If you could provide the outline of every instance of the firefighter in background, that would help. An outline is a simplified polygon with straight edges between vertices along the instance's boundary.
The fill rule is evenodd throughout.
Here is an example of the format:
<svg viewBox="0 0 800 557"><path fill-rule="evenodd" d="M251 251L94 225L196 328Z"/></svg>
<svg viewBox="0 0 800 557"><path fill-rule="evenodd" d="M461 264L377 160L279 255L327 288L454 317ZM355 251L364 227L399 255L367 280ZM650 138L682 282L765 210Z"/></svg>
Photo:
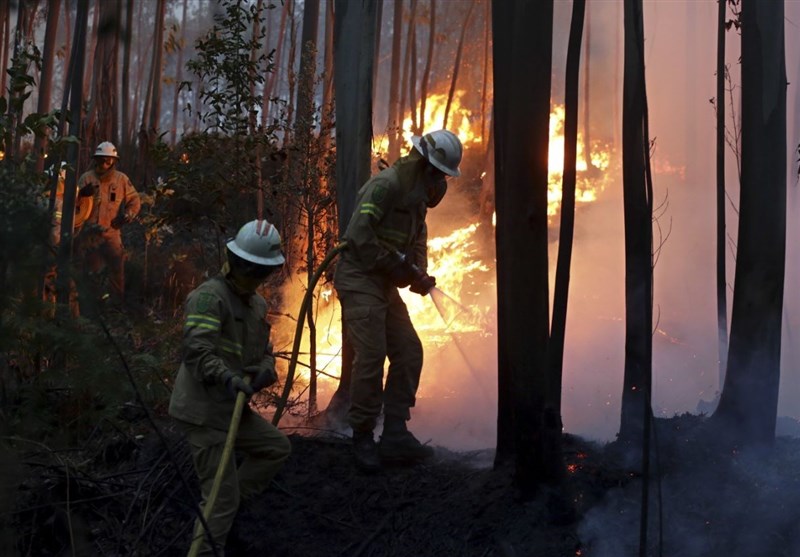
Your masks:
<svg viewBox="0 0 800 557"><path fill-rule="evenodd" d="M409 286L411 291L424 296L437 282L427 274L427 210L438 205L447 191L447 176L460 176L459 166L462 156L462 146L457 136L448 130L440 130L412 138L413 150L365 183L358 192L355 209L343 238L348 243L336 267L334 283L342 308L343 322L354 351L351 391L351 404L347 418L353 432L353 452L356 465L367 473L378 470L382 461L419 462L432 456L434 449L420 443L407 428L419 383L423 360L422 346L397 289ZM384 417L383 431L378 445L372 436L382 408ZM388 356L389 365L384 388L384 363Z"/></svg>
<svg viewBox="0 0 800 557"><path fill-rule="evenodd" d="M246 223L226 246L227 261L219 275L206 281L187 296L182 346L183 357L171 397L169 411L187 437L198 476L204 505L210 494L222 456L237 393L242 392L249 396L276 382L275 361L269 340L270 326L266 320L267 303L255 290L285 263L279 233L268 221L259 220ZM265 490L291 452L291 446L287 436L247 406L242 414L234 449L245 457L237 468L233 454L225 473L216 502L207 523L220 555L224 554L225 543L241 500L252 498ZM200 555L215 555L199 519L195 525L194 536L205 536ZM245 382L246 374L252 378L250 383Z"/></svg>
<svg viewBox="0 0 800 557"><path fill-rule="evenodd" d="M125 253L122 241L121 230L123 226L133 221L140 211L141 205L140 197L127 175L115 169L119 158L116 147L111 143L106 141L98 145L93 156L94 168L83 174L78 181L78 197L91 197L93 202L91 213L82 226L78 240L78 250L91 274L96 275L105 267L107 270L112 291L117 301L121 302L124 297L124 269Z"/></svg>

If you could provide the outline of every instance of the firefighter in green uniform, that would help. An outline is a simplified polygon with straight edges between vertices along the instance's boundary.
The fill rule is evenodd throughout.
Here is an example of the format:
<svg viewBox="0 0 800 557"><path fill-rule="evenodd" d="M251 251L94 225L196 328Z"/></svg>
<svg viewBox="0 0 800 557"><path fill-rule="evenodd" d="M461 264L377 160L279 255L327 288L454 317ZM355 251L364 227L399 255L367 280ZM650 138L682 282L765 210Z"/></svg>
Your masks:
<svg viewBox="0 0 800 557"><path fill-rule="evenodd" d="M186 435L199 479L204 506L212 488L215 475L220 463L237 394L242 391L248 396L276 382L275 361L269 340L270 326L266 319L267 307L265 299L255 291L268 276L284 264L280 236L274 226L263 219L246 223L227 245L227 262L219 275L206 281L187 296L182 346L183 356L170 401L169 412ZM234 448L244 458L238 467L232 454L211 515L206 521L218 555L224 555L224 546L241 501L254 496L265 490L292 450L287 436L246 406L242 415ZM214 555L214 550L199 520L195 525L194 535L205 539L199 555Z"/></svg>
<svg viewBox="0 0 800 557"><path fill-rule="evenodd" d="M427 274L427 229L425 220L428 208L436 207L447 191L447 176L458 176L463 147L456 135L445 129L412 138L414 149L365 183L358 192L355 209L343 238L347 245L337 266L334 283L341 304L346 334L354 349L350 406L347 418L353 432L353 450L356 466L367 472L379 470L382 461L419 462L433 455L432 448L420 443L406 427L419 383L423 360L422 346L397 289L409 286L412 292L426 296L437 281ZM378 445L372 435L382 409L384 417L383 431ZM388 356L389 365L384 387L384 363Z"/></svg>

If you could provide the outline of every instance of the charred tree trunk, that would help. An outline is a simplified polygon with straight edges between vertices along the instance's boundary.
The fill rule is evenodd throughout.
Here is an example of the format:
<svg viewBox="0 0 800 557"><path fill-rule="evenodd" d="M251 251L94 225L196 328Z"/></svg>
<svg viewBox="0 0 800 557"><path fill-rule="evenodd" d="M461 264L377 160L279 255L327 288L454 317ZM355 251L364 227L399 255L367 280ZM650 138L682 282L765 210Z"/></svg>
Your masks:
<svg viewBox="0 0 800 557"><path fill-rule="evenodd" d="M563 362L573 239L574 231L578 125L579 86L581 42L583 31L586 2L582 0L574 0L567 55L565 86L564 157L558 252L554 289L551 333L550 334L550 359L552 383L549 399L554 406L551 410L560 423Z"/></svg>
<svg viewBox="0 0 800 557"><path fill-rule="evenodd" d="M171 140L171 144L174 146L177 140L177 133L179 106L179 100L181 89L181 85L183 78L182 69L183 71L183 52L185 44L187 17L187 8L188 0L183 0L182 8L181 29L181 35L177 53L175 87L172 109ZM258 11L260 14L260 1Z"/></svg>
<svg viewBox="0 0 800 557"><path fill-rule="evenodd" d="M374 35L376 31L376 8L374 0L336 0L336 12L334 36L335 50L336 133L337 155L336 167L339 234L343 234L354 210L357 191L370 175L372 132L372 67L374 63ZM345 334L343 338L341 381L328 407L328 414L333 421L340 421L349 406L353 350Z"/></svg>
<svg viewBox="0 0 800 557"><path fill-rule="evenodd" d="M443 128L447 129L448 125L449 115L456 87L461 61L466 33L475 4L475 0L472 0L462 28L461 34L457 49L454 65L453 73L443 118Z"/></svg>
<svg viewBox="0 0 800 557"><path fill-rule="evenodd" d="M402 32L403 0L395 0L394 9L392 44L392 54L390 76L389 91L387 133L388 139L388 151L387 156L389 161L394 161L400 156L400 144L402 120L400 110L400 103L399 94Z"/></svg>
<svg viewBox="0 0 800 557"><path fill-rule="evenodd" d="M436 0L430 0L429 40L425 66L424 68L421 86L418 125L416 133L420 135L426 128L425 114L426 108L426 101L428 93L428 88L433 57L435 41L436 23ZM441 127L446 128L446 123Z"/></svg>
<svg viewBox="0 0 800 557"><path fill-rule="evenodd" d="M76 192L77 174L80 170L77 166L79 155L77 143L71 142L68 147L67 159L71 164L67 170L63 201L60 241L57 259L57 302L61 313L60 318L65 319L69 308L70 284L70 266L72 247L72 235ZM71 48L71 58L69 66L69 94L70 114L69 135L79 137L82 117L83 93L83 77L89 7L89 0L78 0L75 22L74 42ZM67 98L67 91L65 91L65 102Z"/></svg>
<svg viewBox="0 0 800 557"><path fill-rule="evenodd" d="M10 2L0 2L0 91L4 94L7 88L7 75L10 37Z"/></svg>
<svg viewBox="0 0 800 557"><path fill-rule="evenodd" d="M524 499L533 497L541 483L557 480L557 456L549 454L545 438L548 430L558 425L546 423L545 407L550 385L548 367L549 311L547 204L549 123L553 21L553 0L535 2L504 0L493 4L496 172L496 228L498 320L498 441L495 464L499 466L514 463L515 481Z"/></svg>
<svg viewBox="0 0 800 557"><path fill-rule="evenodd" d="M324 70L322 100L321 129L321 152L325 153L329 150L331 143L331 133L333 125L333 112L334 108L333 97L333 75L334 67L333 60L334 50L333 37L334 21L333 0L327 0L326 4Z"/></svg>
<svg viewBox="0 0 800 557"><path fill-rule="evenodd" d="M403 64L403 69L400 87L400 97L398 119L401 129L398 130L398 136L399 143L397 148L399 153L403 143L402 132L402 126L404 122L404 117L408 106L409 90L409 76L411 64L411 55L412 51L411 46L413 34L412 29L416 15L417 0L410 0L409 21L409 27L407 34ZM415 108L412 102L412 108L411 113L413 116Z"/></svg>
<svg viewBox="0 0 800 557"><path fill-rule="evenodd" d="M117 129L117 101L118 97L117 80L119 33L121 25L121 6L119 0L104 1L99 5L100 17L97 33L95 53L96 60L93 66L95 74L92 80L93 86L91 107L88 115L87 132L87 139L89 146L93 147L102 141L110 141L118 145Z"/></svg>
<svg viewBox="0 0 800 557"><path fill-rule="evenodd" d="M726 0L718 0L717 34L716 99L716 212L717 219L716 234L716 288L717 312L719 368L719 390L723 385L727 363L728 347L727 283L726 258L727 237L726 232L725 133L725 78L727 70L725 62L726 46Z"/></svg>
<svg viewBox="0 0 800 557"><path fill-rule="evenodd" d="M133 18L133 0L127 0L126 5L126 12L124 36L123 42L124 50L122 72L121 113L121 141L123 145L130 145L132 141L132 135L131 130L132 126L130 105L132 100L130 85L130 77Z"/></svg>
<svg viewBox="0 0 800 557"><path fill-rule="evenodd" d="M742 176L737 251L728 367L719 405L712 418L716 438L728 440L739 446L769 445L774 441L780 376L781 336L785 263L786 227L786 82L784 35L784 4L782 0L770 2L742 0Z"/></svg>
<svg viewBox="0 0 800 557"><path fill-rule="evenodd" d="M48 4L45 36L42 54L42 66L40 74L37 108L39 114L47 113L50 109L51 103L56 36L61 2L60 0L51 0ZM37 136L34 145L37 172L43 172L48 138L44 136Z"/></svg>
<svg viewBox="0 0 800 557"><path fill-rule="evenodd" d="M625 260L626 279L625 283L626 331L625 364L621 414L620 439L622 446L631 451L635 459L649 439L651 385L652 375L652 193L648 178L649 158L649 139L647 133L647 116L642 5L642 0L624 0L625 49L623 95L623 195L625 227Z"/></svg>
<svg viewBox="0 0 800 557"><path fill-rule="evenodd" d="M490 57L491 33L491 5L490 0L484 0L485 4L484 23L484 45L483 76L481 94L481 138L489 150L489 142L486 138L486 133L488 86L489 67Z"/></svg>

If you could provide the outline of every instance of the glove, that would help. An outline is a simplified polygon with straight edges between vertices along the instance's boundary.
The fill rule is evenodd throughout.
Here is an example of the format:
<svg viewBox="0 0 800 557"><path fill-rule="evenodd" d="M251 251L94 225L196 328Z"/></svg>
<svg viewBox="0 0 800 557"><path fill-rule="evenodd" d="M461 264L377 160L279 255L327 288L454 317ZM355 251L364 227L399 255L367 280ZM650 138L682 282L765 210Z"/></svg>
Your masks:
<svg viewBox="0 0 800 557"><path fill-rule="evenodd" d="M98 185L95 183L89 183L80 188L78 193L80 197L89 197L94 195L98 189Z"/></svg>
<svg viewBox="0 0 800 557"><path fill-rule="evenodd" d="M274 384L278 378L275 369L275 358L271 355L266 355L262 360L260 364L251 365L244 368L245 372L253 376L251 383L253 390L257 392Z"/></svg>
<svg viewBox="0 0 800 557"><path fill-rule="evenodd" d="M398 288L403 288L408 286L417 279L420 278L420 271L412 264L406 258L402 258L398 264L391 268L388 274L389 282L394 286Z"/></svg>
<svg viewBox="0 0 800 557"><path fill-rule="evenodd" d="M423 296L427 295L436 284L436 278L425 273L423 273L413 281L410 286L410 291Z"/></svg>
<svg viewBox="0 0 800 557"><path fill-rule="evenodd" d="M248 396L254 395L255 391L251 385L246 382L243 377L227 370L222 376L222 381L231 397L236 398L239 392L243 392Z"/></svg>

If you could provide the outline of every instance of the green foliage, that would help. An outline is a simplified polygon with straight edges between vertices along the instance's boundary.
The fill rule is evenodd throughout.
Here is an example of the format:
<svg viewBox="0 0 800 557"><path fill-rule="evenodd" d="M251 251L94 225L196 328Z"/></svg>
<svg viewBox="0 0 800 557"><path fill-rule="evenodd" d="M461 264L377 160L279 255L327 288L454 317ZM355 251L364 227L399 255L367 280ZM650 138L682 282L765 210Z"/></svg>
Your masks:
<svg viewBox="0 0 800 557"><path fill-rule="evenodd" d="M264 27L260 26L258 32L254 34L252 29L254 21L263 19L256 6L242 0L219 0L223 11L215 16L215 24L203 38L197 40L195 46L198 56L187 63L187 67L198 77L201 84L200 98L206 110L198 110L197 114L208 129L227 135L246 134L251 120L263 107L263 97L255 92L264 82L263 67L268 67L267 72L272 71L272 54L264 54L260 46L264 36Z"/></svg>

